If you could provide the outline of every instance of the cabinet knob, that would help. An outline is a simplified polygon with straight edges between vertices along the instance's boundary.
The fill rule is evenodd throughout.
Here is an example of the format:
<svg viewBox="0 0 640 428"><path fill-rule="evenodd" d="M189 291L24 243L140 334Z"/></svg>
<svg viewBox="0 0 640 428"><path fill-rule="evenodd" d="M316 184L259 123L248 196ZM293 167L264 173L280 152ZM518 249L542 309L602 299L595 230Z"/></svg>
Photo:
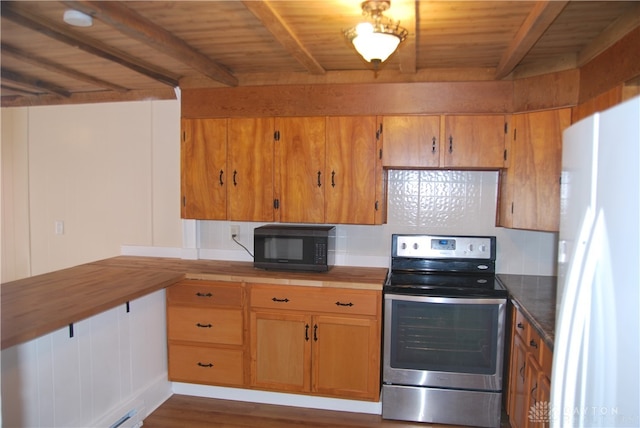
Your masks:
<svg viewBox="0 0 640 428"><path fill-rule="evenodd" d="M537 349L538 347L538 345L536 341L532 340L530 340L530 346Z"/></svg>

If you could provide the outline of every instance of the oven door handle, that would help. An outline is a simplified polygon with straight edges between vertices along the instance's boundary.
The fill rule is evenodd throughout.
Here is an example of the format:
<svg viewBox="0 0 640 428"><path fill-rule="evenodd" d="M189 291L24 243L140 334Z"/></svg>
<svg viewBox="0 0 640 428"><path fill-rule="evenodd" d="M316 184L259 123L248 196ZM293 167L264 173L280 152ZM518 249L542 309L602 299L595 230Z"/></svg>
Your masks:
<svg viewBox="0 0 640 428"><path fill-rule="evenodd" d="M421 296L398 294L385 294L385 300L406 301L415 302L430 303L453 304L478 304L489 305L502 304L506 303L506 298L487 298L483 297L471 298L444 297L438 296Z"/></svg>

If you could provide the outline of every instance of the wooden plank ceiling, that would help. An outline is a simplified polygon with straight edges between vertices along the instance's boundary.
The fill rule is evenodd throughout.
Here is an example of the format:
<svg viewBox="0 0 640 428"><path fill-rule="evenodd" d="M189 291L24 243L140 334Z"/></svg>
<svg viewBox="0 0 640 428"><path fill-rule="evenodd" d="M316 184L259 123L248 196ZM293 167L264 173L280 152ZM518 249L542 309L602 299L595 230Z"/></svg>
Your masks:
<svg viewBox="0 0 640 428"><path fill-rule="evenodd" d="M363 16L359 0L315 0L218 1L103 1L1 1L1 97L3 106L37 105L166 98L175 98L175 88L267 85L297 83L311 84L334 83L497 80L515 78L580 67L640 24L640 1L451 1L393 0L385 16L399 20L409 31L409 36L376 74L344 38L343 31L355 25ZM62 17L66 9L77 9L94 17L91 27L73 27L64 23Z"/></svg>

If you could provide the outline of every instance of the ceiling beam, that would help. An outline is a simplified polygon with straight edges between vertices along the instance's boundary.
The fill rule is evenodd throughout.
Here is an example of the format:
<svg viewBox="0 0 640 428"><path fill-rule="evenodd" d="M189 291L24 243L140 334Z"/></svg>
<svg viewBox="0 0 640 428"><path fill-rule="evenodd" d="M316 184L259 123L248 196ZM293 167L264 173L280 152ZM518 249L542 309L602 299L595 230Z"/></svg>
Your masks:
<svg viewBox="0 0 640 428"><path fill-rule="evenodd" d="M38 32L46 36L117 64L130 69L157 81L172 87L177 87L179 77L167 71L133 57L117 49L108 46L83 34L75 33L62 26L41 18L21 8L18 2L2 1L2 17L8 19L17 24Z"/></svg>
<svg viewBox="0 0 640 428"><path fill-rule="evenodd" d="M114 102L135 101L164 100L176 100L175 89L169 87L150 90L130 90L124 93L113 91L97 91L74 93L69 98L63 98L49 94L42 94L31 96L1 96L0 103L0 107L19 107L36 106L59 105L86 104Z"/></svg>
<svg viewBox="0 0 640 428"><path fill-rule="evenodd" d="M35 89L39 92L53 93L67 98L71 96L71 93L65 89L53 83L41 80L33 77L18 73L8 69L2 68L0 72L0 76L3 82L10 82L25 87Z"/></svg>
<svg viewBox="0 0 640 428"><path fill-rule="evenodd" d="M229 86L238 86L238 81L228 69L220 65L167 30L149 20L130 8L122 2L116 1L62 1L65 5L97 18L126 35L180 61L208 77Z"/></svg>
<svg viewBox="0 0 640 428"><path fill-rule="evenodd" d="M627 13L623 14L613 22L584 48L578 54L577 64L578 68L583 66L610 47L627 34L640 25L640 2L637 2L633 8Z"/></svg>
<svg viewBox="0 0 640 428"><path fill-rule="evenodd" d="M6 84L6 82L5 82L0 85L0 89L4 90L17 93L21 96L34 96L39 94L40 92L32 89L30 90L25 89L10 85Z"/></svg>
<svg viewBox="0 0 640 428"><path fill-rule="evenodd" d="M47 70L52 72L70 77L74 79L86 82L100 88L110 89L120 92L125 92L129 89L80 72L49 60L32 54L10 45L2 43L1 48L2 56L7 56L12 57L18 60Z"/></svg>
<svg viewBox="0 0 640 428"><path fill-rule="evenodd" d="M326 71L306 48L282 18L273 8L270 1L262 1L248 0L243 2L244 6L258 18L266 28L286 50L312 74L324 74Z"/></svg>
<svg viewBox="0 0 640 428"><path fill-rule="evenodd" d="M495 79L499 80L510 74L518 64L541 37L565 7L569 0L547 0L536 2L503 55L496 69Z"/></svg>

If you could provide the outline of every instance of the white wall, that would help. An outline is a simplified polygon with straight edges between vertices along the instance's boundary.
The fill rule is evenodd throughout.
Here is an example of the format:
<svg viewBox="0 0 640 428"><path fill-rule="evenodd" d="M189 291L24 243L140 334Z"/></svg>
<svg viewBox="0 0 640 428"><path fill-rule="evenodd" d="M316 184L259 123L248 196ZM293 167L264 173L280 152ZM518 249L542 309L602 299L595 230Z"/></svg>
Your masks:
<svg viewBox="0 0 640 428"><path fill-rule="evenodd" d="M121 254L122 244L146 246L180 247L182 242L179 206L179 128L180 109L178 101L149 101L46 107L2 109L3 194L2 245L3 282L59 269ZM55 222L64 223L63 234L55 234Z"/></svg>
<svg viewBox="0 0 640 428"><path fill-rule="evenodd" d="M464 234L497 236L497 269L499 273L542 275L555 275L557 234L516 230L495 227L498 176L497 172L475 171L424 171L390 170L388 177L388 223L380 226L337 225L337 263L342 265L375 266L387 267L389 263L391 234L397 233ZM232 260L251 260L250 256L229 238L229 225L240 225L240 241L252 251L252 229L263 223L243 223L223 221L199 221L197 227L201 258L222 258Z"/></svg>

